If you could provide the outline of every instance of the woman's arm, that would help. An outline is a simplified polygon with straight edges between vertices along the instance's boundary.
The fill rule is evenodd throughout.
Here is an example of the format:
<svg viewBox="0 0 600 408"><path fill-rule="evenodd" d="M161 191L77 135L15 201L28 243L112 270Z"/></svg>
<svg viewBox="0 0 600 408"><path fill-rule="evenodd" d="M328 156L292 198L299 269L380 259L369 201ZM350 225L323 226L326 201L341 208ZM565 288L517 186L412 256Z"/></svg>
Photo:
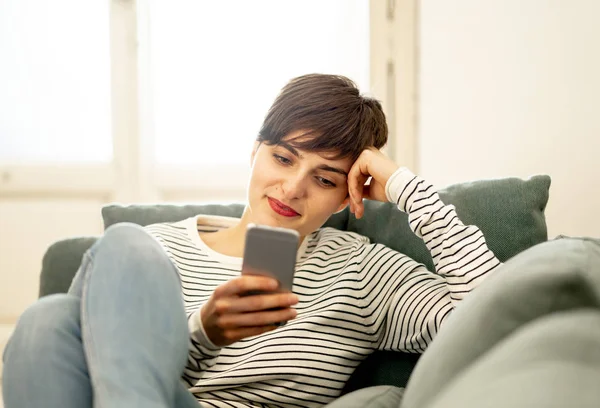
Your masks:
<svg viewBox="0 0 600 408"><path fill-rule="evenodd" d="M379 348L412 352L422 352L433 339L442 324L461 300L481 283L501 263L489 249L482 233L476 226L466 226L459 219L453 206L444 204L431 184L413 174L407 168L401 168L379 151L375 149L366 149L350 170L348 180L351 210L359 219L364 211L362 197L378 200L394 202L400 210L408 214L409 224L414 233L424 241L432 256L437 273L432 272L408 257L380 244L371 245L363 258L361 269L368 275L376 276L377 287L372 288L368 310L386 310L379 318L385 329ZM363 186L368 177L372 177L371 184Z"/></svg>
<svg viewBox="0 0 600 408"><path fill-rule="evenodd" d="M501 264L487 246L482 232L475 226L463 225L452 206L443 204L432 185L401 167L389 178L385 189L388 200L397 204L399 209L408 214L409 224L414 233L423 239L433 258L437 274L405 255L379 244L371 245L365 255L361 267L367 275L376 274L379 287L372 289L376 294L367 309L385 309L384 333L379 348L386 350L397 350L409 352L423 352L434 338L443 323L462 299L475 288Z"/></svg>
<svg viewBox="0 0 600 408"><path fill-rule="evenodd" d="M200 309L196 309L193 313L188 314L188 326L190 333L190 339L188 359L183 376L196 374L196 376L201 372L212 366L220 353L221 347L214 345L207 335L200 320Z"/></svg>
<svg viewBox="0 0 600 408"><path fill-rule="evenodd" d="M422 239L431 253L437 273L445 278L450 294L451 299L455 302L462 300L469 292L479 285L487 275L501 263L488 247L482 232L476 226L463 224L458 217L453 205L444 205L431 184L413 174L407 168L399 168L389 179L386 185L386 194L389 201L396 203L399 209L408 214L409 224L414 233Z"/></svg>
<svg viewBox="0 0 600 408"><path fill-rule="evenodd" d="M431 184L411 173L408 169L400 167L376 148L368 148L363 151L350 170L348 176L348 187L350 208L357 218L361 217L364 211L363 198L396 203L399 209L408 214L410 227L416 235L423 239L431 254L438 274L443 276L450 292L451 299L455 302L459 301L482 281L500 263L487 246L483 234L476 226L465 226L459 219L453 206L444 204ZM371 183L364 185L370 176Z"/></svg>

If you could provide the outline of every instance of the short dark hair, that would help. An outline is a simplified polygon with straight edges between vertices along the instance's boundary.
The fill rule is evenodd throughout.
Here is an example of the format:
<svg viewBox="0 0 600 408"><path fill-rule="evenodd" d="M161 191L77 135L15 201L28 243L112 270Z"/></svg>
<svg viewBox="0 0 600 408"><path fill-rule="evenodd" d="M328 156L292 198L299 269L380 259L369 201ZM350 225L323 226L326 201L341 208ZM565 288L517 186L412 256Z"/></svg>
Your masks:
<svg viewBox="0 0 600 408"><path fill-rule="evenodd" d="M267 113L256 140L270 145L279 144L285 136L295 131L306 131L302 136L288 143L299 149L335 153L335 159L350 157L355 161L363 150L369 147L382 148L388 140L388 130L385 116L380 102L373 98L362 96L355 83L348 78L340 75L310 74L292 79L284 86Z"/></svg>

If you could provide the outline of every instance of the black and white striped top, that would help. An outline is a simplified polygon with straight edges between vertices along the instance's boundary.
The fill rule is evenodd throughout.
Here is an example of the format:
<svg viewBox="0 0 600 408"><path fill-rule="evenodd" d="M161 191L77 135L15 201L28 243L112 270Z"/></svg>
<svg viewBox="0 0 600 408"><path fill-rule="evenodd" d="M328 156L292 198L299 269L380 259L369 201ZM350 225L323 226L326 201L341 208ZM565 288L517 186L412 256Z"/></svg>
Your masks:
<svg viewBox="0 0 600 408"><path fill-rule="evenodd" d="M299 248L293 290L299 298L297 318L276 330L220 348L211 343L200 324L199 309L208 299L215 288L240 274L242 259L218 254L201 241L198 232L213 231L233 225L237 219L224 217L198 216L180 222L157 224L146 227L162 244L179 271L191 335L190 353L183 378L202 405L208 407L316 407L329 403L339 395L345 383L359 363L375 350L424 351L454 307L500 263L486 245L484 237L477 227L462 225L453 207L444 205L431 185L404 169L400 169L389 180L386 187L388 199L397 203L399 210L408 212L411 229L427 243L438 273L429 272L425 266L404 255L355 233L324 227L307 236Z"/></svg>

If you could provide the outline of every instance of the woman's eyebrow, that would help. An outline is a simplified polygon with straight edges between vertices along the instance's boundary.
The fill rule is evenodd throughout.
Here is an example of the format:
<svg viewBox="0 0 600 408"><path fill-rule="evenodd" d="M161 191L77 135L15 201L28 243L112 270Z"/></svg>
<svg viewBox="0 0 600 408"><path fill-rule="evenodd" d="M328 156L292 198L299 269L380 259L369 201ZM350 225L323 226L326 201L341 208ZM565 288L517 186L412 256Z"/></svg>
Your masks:
<svg viewBox="0 0 600 408"><path fill-rule="evenodd" d="M338 173L343 175L347 177L348 175L348 173L342 169L323 164L318 166L318 169L322 170L327 171Z"/></svg>
<svg viewBox="0 0 600 408"><path fill-rule="evenodd" d="M286 149L291 153L298 158L302 159L303 157L295 148L288 143L283 141L281 141L277 143L277 144Z"/></svg>
<svg viewBox="0 0 600 408"><path fill-rule="evenodd" d="M348 173L344 170L340 168L335 167L323 164L316 167L321 170L333 172L341 174L347 177ZM283 141L281 141L277 144L286 149L295 156L300 159L304 158L303 157L298 151L297 149L296 149L288 143Z"/></svg>

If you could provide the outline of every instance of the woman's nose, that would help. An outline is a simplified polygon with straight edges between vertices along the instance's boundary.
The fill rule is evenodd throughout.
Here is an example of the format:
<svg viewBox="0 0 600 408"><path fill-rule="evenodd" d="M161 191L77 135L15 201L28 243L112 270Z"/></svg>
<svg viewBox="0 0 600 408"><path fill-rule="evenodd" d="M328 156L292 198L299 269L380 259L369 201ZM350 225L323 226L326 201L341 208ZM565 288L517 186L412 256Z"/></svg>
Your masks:
<svg viewBox="0 0 600 408"><path fill-rule="evenodd" d="M306 194L306 183L303 177L296 176L298 177L290 177L285 180L282 185L282 192L285 198L289 200L301 198Z"/></svg>

